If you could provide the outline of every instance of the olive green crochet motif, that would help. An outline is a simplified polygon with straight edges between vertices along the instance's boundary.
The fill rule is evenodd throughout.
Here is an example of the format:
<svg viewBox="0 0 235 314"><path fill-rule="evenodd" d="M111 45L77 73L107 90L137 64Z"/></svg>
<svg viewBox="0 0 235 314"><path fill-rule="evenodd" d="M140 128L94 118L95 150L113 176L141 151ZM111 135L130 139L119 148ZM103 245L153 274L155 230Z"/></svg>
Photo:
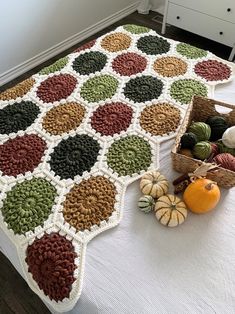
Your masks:
<svg viewBox="0 0 235 314"><path fill-rule="evenodd" d="M170 93L171 97L183 104L188 104L191 100L194 95L202 96L206 97L207 95L207 90L206 86L202 83L196 80L190 79L184 79L180 80L174 81L170 88Z"/></svg>
<svg viewBox="0 0 235 314"><path fill-rule="evenodd" d="M65 58L62 58L56 61L56 62L49 66L42 69L42 70L38 73L42 75L57 72L55 71L60 71L61 69L65 67L65 66L68 62L68 57L63 57Z"/></svg>
<svg viewBox="0 0 235 314"><path fill-rule="evenodd" d="M104 54L100 52L96 51L90 51L92 52L87 52L83 54L82 54L75 59L73 63L73 69L77 72L83 75L87 75L100 71L104 68L105 65L107 60L107 56Z"/></svg>
<svg viewBox="0 0 235 314"><path fill-rule="evenodd" d="M19 183L14 186L7 194L6 198L3 202L3 206L1 210L4 218L4 221L8 224L8 228L13 230L15 234L24 234L29 231L40 225L42 225L44 221L48 219L50 213L56 196L56 190L54 186L44 178L32 178L34 179L24 181L23 183Z"/></svg>
<svg viewBox="0 0 235 314"><path fill-rule="evenodd" d="M124 176L131 175L138 173L142 170L147 170L151 163L152 154L151 151L151 147L149 143L141 137L135 135L131 135L124 138L115 141L111 146L108 151L107 155L107 163L110 168L120 176Z"/></svg>
<svg viewBox="0 0 235 314"><path fill-rule="evenodd" d="M146 27L142 26L140 26L132 24L126 24L128 25L124 25L123 28L127 31L133 34L137 34L146 33L150 31L150 29Z"/></svg>
<svg viewBox="0 0 235 314"><path fill-rule="evenodd" d="M83 98L89 102L96 102L110 98L115 94L118 87L118 80L113 77L110 75L100 75L89 79L82 85L80 94Z"/></svg>
<svg viewBox="0 0 235 314"><path fill-rule="evenodd" d="M177 52L182 55L190 59L195 59L205 57L207 55L207 51L204 50L190 45L185 43L179 43L176 47Z"/></svg>

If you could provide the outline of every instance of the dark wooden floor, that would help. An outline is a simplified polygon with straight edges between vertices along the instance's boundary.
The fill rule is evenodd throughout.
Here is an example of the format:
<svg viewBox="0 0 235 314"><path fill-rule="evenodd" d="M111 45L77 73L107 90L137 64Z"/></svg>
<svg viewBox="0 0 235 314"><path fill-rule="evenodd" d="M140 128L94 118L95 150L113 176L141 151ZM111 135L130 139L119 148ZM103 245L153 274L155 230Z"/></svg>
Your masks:
<svg viewBox="0 0 235 314"><path fill-rule="evenodd" d="M49 314L50 312L37 295L33 293L33 292L15 269L11 264L9 260L0 252L0 314Z"/></svg>
<svg viewBox="0 0 235 314"><path fill-rule="evenodd" d="M25 282L17 272L11 265L9 261L0 253L0 314L27 314L39 313L42 314L50 313L40 300L30 289ZM130 24L144 25L153 29L160 33L161 27L162 16L152 11L149 15L141 15L135 12L94 35L82 42L74 46L55 57L40 65L17 78L1 87L0 89L4 90L16 84L37 72L42 68L51 64L60 58L66 55L84 43L98 37L107 32L112 30L118 26L125 24ZM227 59L231 49L227 47L188 32L169 26L165 35L165 37L171 38L179 41L183 41L204 49L209 50L219 56L219 57Z"/></svg>

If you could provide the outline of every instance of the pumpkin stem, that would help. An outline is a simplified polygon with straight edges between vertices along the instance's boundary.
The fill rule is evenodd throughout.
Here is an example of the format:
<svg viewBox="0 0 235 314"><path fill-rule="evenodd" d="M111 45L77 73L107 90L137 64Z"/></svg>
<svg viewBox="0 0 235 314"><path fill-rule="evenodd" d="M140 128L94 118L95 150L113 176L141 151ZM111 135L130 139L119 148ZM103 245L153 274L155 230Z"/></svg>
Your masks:
<svg viewBox="0 0 235 314"><path fill-rule="evenodd" d="M208 190L212 190L213 189L213 185L214 185L218 184L216 182L213 182L209 183L204 187Z"/></svg>

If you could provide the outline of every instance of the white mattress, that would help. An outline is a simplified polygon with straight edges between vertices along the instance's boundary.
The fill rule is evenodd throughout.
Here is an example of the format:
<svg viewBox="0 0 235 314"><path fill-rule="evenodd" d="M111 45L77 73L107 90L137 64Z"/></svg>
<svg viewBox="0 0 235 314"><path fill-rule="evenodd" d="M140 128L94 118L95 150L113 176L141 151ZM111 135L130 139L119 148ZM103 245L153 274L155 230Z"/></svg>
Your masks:
<svg viewBox="0 0 235 314"><path fill-rule="evenodd" d="M190 214L184 224L176 228L166 228L158 223L153 214L146 215L137 210L137 201L140 194L137 181L127 188L123 219L118 226L103 233L92 240L88 245L86 256L85 273L82 295L73 310L67 313L90 314L160 314L189 314L209 313L230 314L235 313L235 188L228 190L223 190L221 201L215 210L205 215L198 215ZM172 170L170 152L173 141L171 140L162 145L162 150L160 154L160 170L171 182L178 174ZM15 248L0 229L0 248L19 272L20 266ZM214 98L235 104L235 81L217 87Z"/></svg>

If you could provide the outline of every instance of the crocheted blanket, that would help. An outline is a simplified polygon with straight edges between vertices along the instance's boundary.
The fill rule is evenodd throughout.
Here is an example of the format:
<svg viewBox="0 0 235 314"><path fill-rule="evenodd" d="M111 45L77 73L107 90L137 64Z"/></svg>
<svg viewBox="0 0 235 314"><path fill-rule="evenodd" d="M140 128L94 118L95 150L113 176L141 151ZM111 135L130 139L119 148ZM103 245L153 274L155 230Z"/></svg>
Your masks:
<svg viewBox="0 0 235 314"><path fill-rule="evenodd" d="M14 87L0 94L0 225L16 246L25 277L32 290L57 311L62 312L70 310L76 303L81 293L87 243L98 234L117 225L121 220L123 212L123 201L126 187L148 170L159 168L159 150L162 142L174 137L183 118L192 95L212 96L215 84L226 82L232 78L232 68L209 52L189 45L164 38L151 29L134 25L125 25L85 45Z"/></svg>

